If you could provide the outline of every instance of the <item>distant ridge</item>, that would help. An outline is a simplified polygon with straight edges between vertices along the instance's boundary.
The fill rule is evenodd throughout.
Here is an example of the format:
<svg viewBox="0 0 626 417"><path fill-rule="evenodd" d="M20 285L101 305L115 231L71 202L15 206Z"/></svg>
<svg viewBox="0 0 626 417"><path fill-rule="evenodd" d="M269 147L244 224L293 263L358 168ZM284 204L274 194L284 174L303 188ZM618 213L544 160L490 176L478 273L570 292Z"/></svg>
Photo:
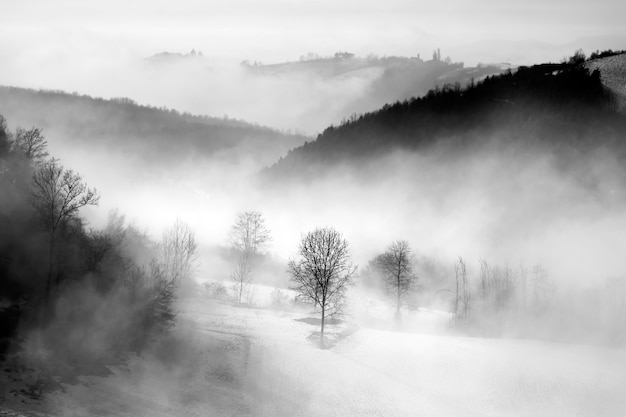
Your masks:
<svg viewBox="0 0 626 417"><path fill-rule="evenodd" d="M0 114L4 115L11 125L34 126L44 129L49 139L64 141L78 147L103 147L109 151L140 155L148 164L157 164L165 161L181 163L190 159L199 160L219 154L237 159L243 153L253 152L263 161L269 163L283 152L302 143L307 138L297 135L283 133L273 129L234 119L192 115L169 109L140 105L127 98L104 99L58 91L38 90L10 87L0 87Z"/></svg>
<svg viewBox="0 0 626 417"><path fill-rule="evenodd" d="M368 80L368 87L359 101L345 109L345 116L377 108L387 103L422 95L435 86L450 83L468 84L473 80L477 81L489 76L501 73L510 67L506 64L482 64L475 67L465 67L462 62L454 62L448 57L442 59L438 50L431 59L424 59L418 55L413 57L393 56L374 56L360 57L348 52L339 52L329 58L316 56L302 57L300 61L268 64L246 61L242 62L242 66L251 73L259 76L306 75L328 80L340 80L364 78Z"/></svg>

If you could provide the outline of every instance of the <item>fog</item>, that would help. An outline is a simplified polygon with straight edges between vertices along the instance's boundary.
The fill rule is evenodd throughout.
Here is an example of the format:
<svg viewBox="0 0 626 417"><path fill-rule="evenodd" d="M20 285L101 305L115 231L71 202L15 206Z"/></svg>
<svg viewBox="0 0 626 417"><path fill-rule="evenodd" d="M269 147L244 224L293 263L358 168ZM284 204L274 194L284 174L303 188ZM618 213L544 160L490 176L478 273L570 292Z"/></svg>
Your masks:
<svg viewBox="0 0 626 417"><path fill-rule="evenodd" d="M625 414L626 273L623 249L626 245L626 167L609 140L580 152L518 136L515 142L494 132L472 144L459 144L455 135L415 150L389 150L366 159L351 154L338 163L306 163L284 172L272 166L327 127L390 102L422 93L455 75L450 64L508 63L501 68L563 59L576 50L621 49L626 40L622 19L626 6L611 1L554 3L448 2L445 6L402 0L387 2L249 2L113 2L96 6L70 0L54 3L29 0L8 6L0 28L0 85L74 92L54 98L39 96L41 107L16 93L0 104L9 126L0 130L0 282L7 293L0 296L0 414L154 416L203 415L225 416L414 415L612 416ZM358 267L339 316L321 318L320 309L302 301L289 278L288 263L300 257L299 246L305 234L321 227L335 228L348 243L350 258ZM86 205L70 215L58 233L37 222L37 197L28 182L43 162L20 155L16 128L43 127L49 154L99 192L99 205ZM401 56L423 63L438 49L451 60L433 59L443 73L404 84L383 84L386 68L380 63L334 72L316 67L268 66L258 64L294 63L347 51L357 58ZM417 287L403 300L384 286L374 259L399 240L408 242ZM233 226L240 212L260 212L270 233L269 243L250 257L232 243ZM240 252L252 270L243 298L238 300L235 285ZM106 98L126 97L136 103L180 112L158 112L126 102L72 101L82 94ZM194 251L183 268L171 249L184 240ZM253 129L243 121L277 129ZM465 284L459 266L468 267ZM216 117L199 119L182 112Z"/></svg>
<svg viewBox="0 0 626 417"><path fill-rule="evenodd" d="M142 104L175 109L182 112L238 119L286 130L311 134L323 130L328 124L337 123L350 114L349 107L365 96L370 85L383 73L381 68L372 68L367 72L349 74L341 78L322 77L314 73L288 73L276 75L263 75L241 66L239 61L219 60L208 56L193 58L150 60L146 57L117 54L99 56L92 53L83 56L67 51L55 56L33 57L29 55L9 60L10 64L3 68L3 84L76 92L104 98L129 97ZM381 102L374 105L370 104L363 110L373 110L385 103ZM43 65L50 70L43 75L39 69ZM265 105L266 97L271 97L271 105ZM290 58L297 62L299 54ZM188 55L191 48L181 51ZM78 46L72 49L82 49Z"/></svg>
<svg viewBox="0 0 626 417"><path fill-rule="evenodd" d="M54 127L47 130L50 151L102 193L99 206L81 210L90 228L104 228L109 210L118 208L134 226L156 239L176 217L184 221L195 231L200 247L196 279L200 284L220 279L230 295L232 264L223 254L236 213L251 210L261 211L272 234L268 264L254 274L255 284L271 282L286 291L286 262L298 256L297 248L303 234L319 226L334 226L348 240L354 261L362 270L395 239L407 239L417 256L433 259L453 276L452 264L460 255L466 260L470 277L476 284L480 258L495 266L545 267L559 292L553 304L585 306L570 322L604 314L605 307L584 296L584 290L603 288L607 278L623 276L625 171L615 156L601 150L565 168L557 156L539 149L489 147L458 155L437 149L427 152L398 152L361 165L311 169L312 177L274 178L257 175L268 164L245 155L238 158L217 156L149 168L133 155L64 142ZM286 294L284 306L267 306L258 288L245 308L209 297L180 295L177 324L171 333L138 356L130 356L123 367L112 367L112 373L89 378L89 384L72 384L45 397L37 409L62 415L183 415L188 412L263 416L328 414L363 415L372 410L409 415L417 408L442 416L463 414L478 415L512 407L511 415L568 415L584 410L604 416L623 412L623 375L617 371L625 361L622 350L507 339L470 338L449 333L449 300L427 293L417 311L403 310L403 326L394 324L389 301L380 289L362 288L356 279L345 323L327 325L328 350L318 349L319 321L309 308L292 308L292 295ZM563 326L557 313L533 329L533 337L551 340L575 337L577 344L605 344L597 334L577 334L589 327ZM60 309L57 326L71 326L71 337L97 345L108 333L72 326L73 315ZM594 327L605 330L620 319L610 318ZM34 337L24 347L42 349ZM99 312L112 306L98 300ZM450 280L443 280L441 289L449 289ZM519 337L510 330L501 336Z"/></svg>
<svg viewBox="0 0 626 417"><path fill-rule="evenodd" d="M34 53L53 54L60 50L72 55L86 51L105 53L111 50L131 50L133 54L146 56L163 50L186 51L192 48L200 49L210 56L230 56L238 60L255 59L278 63L311 51L326 55L343 49L364 55L370 53L411 56L424 47L426 53L437 47L448 49L493 40L521 41L525 43L525 61L513 64L533 62L539 59L532 45L538 43L556 46L585 38L605 36L616 42L625 35L619 16L625 9L614 1L604 0L594 6L582 1L546 4L536 1L526 3L483 1L471 4L461 1L448 2L444 5L417 3L404 0L394 0L383 7L375 1L357 2L346 0L339 2L322 1L312 5L273 0L261 3L244 0L205 4L194 0L184 1L175 6L163 1L147 3L114 1L103 5L93 4L85 5L69 0L52 5L36 0L29 0L6 8L3 29L7 36L3 44ZM491 52L501 61L510 61L511 48L504 45ZM460 58L472 65L484 58L471 48ZM532 18L532 32L527 23ZM620 44L603 46L616 48ZM570 49L557 53L571 53Z"/></svg>
<svg viewBox="0 0 626 417"><path fill-rule="evenodd" d="M282 179L264 180L256 177L263 165L246 157L226 163L218 157L199 162L169 166L139 175L131 161L118 154L66 148L51 143L51 148L65 163L84 175L86 181L100 190L102 197L99 207L86 209L85 216L95 228L104 225L109 210L117 208L140 227L156 236L177 216L191 225L203 246L227 245L229 231L237 212L254 210L262 212L272 233L271 255L282 262L294 256L301 235L319 226L332 226L341 231L350 243L357 264L364 265L396 239L408 240L417 253L438 258L451 263L460 255L475 265L482 258L499 265L543 265L554 279L567 286L583 287L597 284L606 278L624 275L620 249L625 242L623 233L625 197L623 191L626 174L615 156L600 149L570 167L564 167L558 156L538 149L500 149L496 146L451 157L444 152L416 153L397 152L364 165L314 169L312 176L297 180ZM202 271L211 271L211 265L201 265Z"/></svg>
<svg viewBox="0 0 626 417"><path fill-rule="evenodd" d="M450 15L442 8L416 6L398 0L398 13L391 6L383 12L376 4L359 4L360 13L351 13L352 3L326 4L300 10L304 5L288 6L282 2L262 6L244 3L204 5L190 1L188 12L174 11L162 4L145 9L137 5L79 6L69 1L53 7L35 1L11 6L7 12L0 39L0 81L4 85L61 90L106 98L129 97L138 103L221 117L226 116L277 128L315 134L355 112L376 110L386 101L363 102L373 82L380 77L381 69L376 67L339 77L322 77L308 73L284 73L274 76L261 76L238 65L245 60L270 64L295 61L310 52L329 57L339 51L348 51L364 58L369 55L414 57L419 54L426 60L437 47L454 61L471 67L481 63L508 63L514 66L564 59L577 49L619 49L626 39L621 25L610 26L618 12L607 13L610 8L580 6L567 10L571 20L589 22L591 14L604 18L601 28L590 26L586 32L556 29L565 18L561 10L553 9L534 18L533 39L529 39L523 14L534 13L536 5L515 6L516 13L500 8L458 5L473 17L471 23L459 21L458 14ZM145 59L162 52L188 54L192 49L203 52L203 58L157 62ZM425 86L412 94L424 94L430 86ZM237 13L238 7L246 7L246 14ZM558 12L558 20L548 17ZM267 11L279 8L281 13ZM269 96L272 104L265 104Z"/></svg>

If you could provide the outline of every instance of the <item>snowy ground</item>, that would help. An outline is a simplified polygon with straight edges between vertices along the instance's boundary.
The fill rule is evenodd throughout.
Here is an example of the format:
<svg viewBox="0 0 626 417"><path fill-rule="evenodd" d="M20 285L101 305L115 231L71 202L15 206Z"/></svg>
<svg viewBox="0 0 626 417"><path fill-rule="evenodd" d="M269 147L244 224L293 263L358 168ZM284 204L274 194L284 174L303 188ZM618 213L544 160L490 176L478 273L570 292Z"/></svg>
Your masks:
<svg viewBox="0 0 626 417"><path fill-rule="evenodd" d="M329 327L329 349L321 350L316 344L318 327L313 317L305 312L290 312L259 308L248 308L202 299L189 299L181 306L180 321L173 338L154 351L132 360L125 369L117 369L112 377L87 379L51 396L39 408L58 415L79 416L113 415L124 416L497 416L626 416L626 350L529 341L470 338L434 334L428 325L429 333L384 331L346 323ZM420 311L426 324L438 321L435 312Z"/></svg>

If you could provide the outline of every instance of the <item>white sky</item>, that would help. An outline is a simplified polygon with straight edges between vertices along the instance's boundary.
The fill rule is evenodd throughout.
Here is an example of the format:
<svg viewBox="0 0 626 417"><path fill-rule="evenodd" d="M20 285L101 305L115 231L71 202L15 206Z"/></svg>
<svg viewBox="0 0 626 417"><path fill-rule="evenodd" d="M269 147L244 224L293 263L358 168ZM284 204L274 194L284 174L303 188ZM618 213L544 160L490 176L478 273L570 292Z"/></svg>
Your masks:
<svg viewBox="0 0 626 417"><path fill-rule="evenodd" d="M622 23L626 12L626 2L622 0L557 0L549 2L538 0L515 1L501 0L449 0L445 2L427 2L419 0L267 0L219 0L139 1L115 0L97 2L82 0L13 0L3 5L0 17L0 59L22 51L58 59L83 53L150 55L164 50L186 52L194 48L209 56L231 58L235 60L254 59L266 62L293 60L310 51L325 55L344 49L359 54L375 53L381 55L416 55L429 56L434 48L440 47L443 54L470 64L495 60L528 63L543 59L559 60L565 51L572 52L578 48L601 49L626 47L626 26Z"/></svg>

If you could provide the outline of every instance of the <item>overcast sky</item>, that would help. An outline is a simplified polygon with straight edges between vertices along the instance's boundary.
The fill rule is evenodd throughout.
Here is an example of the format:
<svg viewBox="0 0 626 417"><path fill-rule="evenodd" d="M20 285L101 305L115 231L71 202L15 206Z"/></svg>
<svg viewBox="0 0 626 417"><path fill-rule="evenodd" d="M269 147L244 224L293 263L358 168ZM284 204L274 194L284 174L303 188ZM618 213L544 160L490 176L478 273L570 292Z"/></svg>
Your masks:
<svg viewBox="0 0 626 417"><path fill-rule="evenodd" d="M147 1L112 0L106 2L79 0L19 0L4 4L0 17L0 58L20 53L55 58L94 53L147 56L164 50L186 52L193 48L203 51L205 55L239 60L250 59L271 62L294 60L310 51L325 55L344 49L359 54L375 53L381 55L429 56L434 48L441 47L442 55L471 64L496 60L518 64L551 58L558 61L563 53L577 47L600 49L626 47L626 26L622 23L626 12L626 3L622 0L556 0L548 2L544 0L509 1L505 0L450 0L443 2L412 0L267 0L207 0Z"/></svg>

